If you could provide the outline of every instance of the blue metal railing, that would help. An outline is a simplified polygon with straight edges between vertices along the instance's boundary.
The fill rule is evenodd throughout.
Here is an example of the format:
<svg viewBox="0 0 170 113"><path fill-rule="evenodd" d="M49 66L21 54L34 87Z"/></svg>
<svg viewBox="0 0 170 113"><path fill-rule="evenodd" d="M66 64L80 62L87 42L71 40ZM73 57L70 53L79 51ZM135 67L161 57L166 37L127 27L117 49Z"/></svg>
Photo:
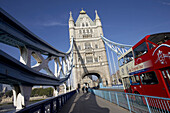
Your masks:
<svg viewBox="0 0 170 113"><path fill-rule="evenodd" d="M108 86L106 87L101 84L100 83L100 88L105 89L123 89L123 84L116 85L110 86Z"/></svg>
<svg viewBox="0 0 170 113"><path fill-rule="evenodd" d="M76 90L74 90L65 94L60 95L56 97L52 97L48 99L44 100L41 101L27 106L26 108L22 109L21 110L16 112L17 113L57 113L64 105L76 92Z"/></svg>
<svg viewBox="0 0 170 113"><path fill-rule="evenodd" d="M131 112L137 112L158 113L170 113L170 98L166 98L150 96L135 94L120 92L110 91L98 90L90 89L90 92L104 99L109 101L110 102L118 105L127 109Z"/></svg>

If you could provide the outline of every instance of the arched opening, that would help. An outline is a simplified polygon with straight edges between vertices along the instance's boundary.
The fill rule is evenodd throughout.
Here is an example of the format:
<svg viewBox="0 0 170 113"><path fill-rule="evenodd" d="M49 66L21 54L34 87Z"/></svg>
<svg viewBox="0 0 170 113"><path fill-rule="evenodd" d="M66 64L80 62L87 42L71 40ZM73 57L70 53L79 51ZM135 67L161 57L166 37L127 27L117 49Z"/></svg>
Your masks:
<svg viewBox="0 0 170 113"><path fill-rule="evenodd" d="M85 87L95 88L99 88L100 85L98 84L102 83L102 79L100 75L97 73L87 73L89 74L85 74L82 78L81 85L83 85Z"/></svg>

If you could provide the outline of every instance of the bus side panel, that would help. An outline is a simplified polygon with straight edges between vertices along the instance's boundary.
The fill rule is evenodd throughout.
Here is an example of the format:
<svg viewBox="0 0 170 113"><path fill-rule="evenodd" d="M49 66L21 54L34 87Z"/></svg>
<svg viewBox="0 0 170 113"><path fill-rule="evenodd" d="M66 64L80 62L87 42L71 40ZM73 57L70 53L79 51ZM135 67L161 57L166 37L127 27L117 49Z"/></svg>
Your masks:
<svg viewBox="0 0 170 113"><path fill-rule="evenodd" d="M155 72L158 80L158 84L142 85L144 84L141 85L143 90L144 90L144 95L150 95L155 96L168 98L168 96L167 92L163 83L165 81L163 81L161 76L162 76L157 69Z"/></svg>
<svg viewBox="0 0 170 113"><path fill-rule="evenodd" d="M162 44L155 48L154 49L151 54L153 56L151 56L153 59L153 64L155 67L155 69L160 69L166 67L170 67L170 40L166 42L167 43Z"/></svg>

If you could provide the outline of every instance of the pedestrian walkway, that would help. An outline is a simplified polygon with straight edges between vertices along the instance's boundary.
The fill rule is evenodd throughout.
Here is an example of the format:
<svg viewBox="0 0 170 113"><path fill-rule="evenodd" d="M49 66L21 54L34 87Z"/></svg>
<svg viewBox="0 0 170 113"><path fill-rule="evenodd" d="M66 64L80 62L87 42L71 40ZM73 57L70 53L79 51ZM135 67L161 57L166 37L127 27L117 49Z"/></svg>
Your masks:
<svg viewBox="0 0 170 113"><path fill-rule="evenodd" d="M129 111L123 108L122 108L115 104L109 102L105 100L90 93L78 93L77 95L77 93L69 100L68 101L63 107L59 113L128 113Z"/></svg>

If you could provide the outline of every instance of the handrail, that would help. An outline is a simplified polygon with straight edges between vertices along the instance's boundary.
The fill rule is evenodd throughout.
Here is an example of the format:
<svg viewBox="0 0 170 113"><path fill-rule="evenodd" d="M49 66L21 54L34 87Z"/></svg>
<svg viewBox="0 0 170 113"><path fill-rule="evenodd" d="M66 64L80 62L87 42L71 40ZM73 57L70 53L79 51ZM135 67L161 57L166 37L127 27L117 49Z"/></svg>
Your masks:
<svg viewBox="0 0 170 113"><path fill-rule="evenodd" d="M33 104L29 105L25 108L21 110L16 112L17 113L31 113L40 111L47 112L47 111L52 113L56 112L55 113L59 111L64 105L76 92L76 90L74 90L65 94L60 95L56 97L52 97L48 99L43 100L39 102L37 102Z"/></svg>
<svg viewBox="0 0 170 113"><path fill-rule="evenodd" d="M131 112L147 112L151 113L156 112L170 112L170 98L159 97L143 95L128 93L112 91L108 91L100 90L90 89L90 92L110 102L119 105L119 106L127 109Z"/></svg>

